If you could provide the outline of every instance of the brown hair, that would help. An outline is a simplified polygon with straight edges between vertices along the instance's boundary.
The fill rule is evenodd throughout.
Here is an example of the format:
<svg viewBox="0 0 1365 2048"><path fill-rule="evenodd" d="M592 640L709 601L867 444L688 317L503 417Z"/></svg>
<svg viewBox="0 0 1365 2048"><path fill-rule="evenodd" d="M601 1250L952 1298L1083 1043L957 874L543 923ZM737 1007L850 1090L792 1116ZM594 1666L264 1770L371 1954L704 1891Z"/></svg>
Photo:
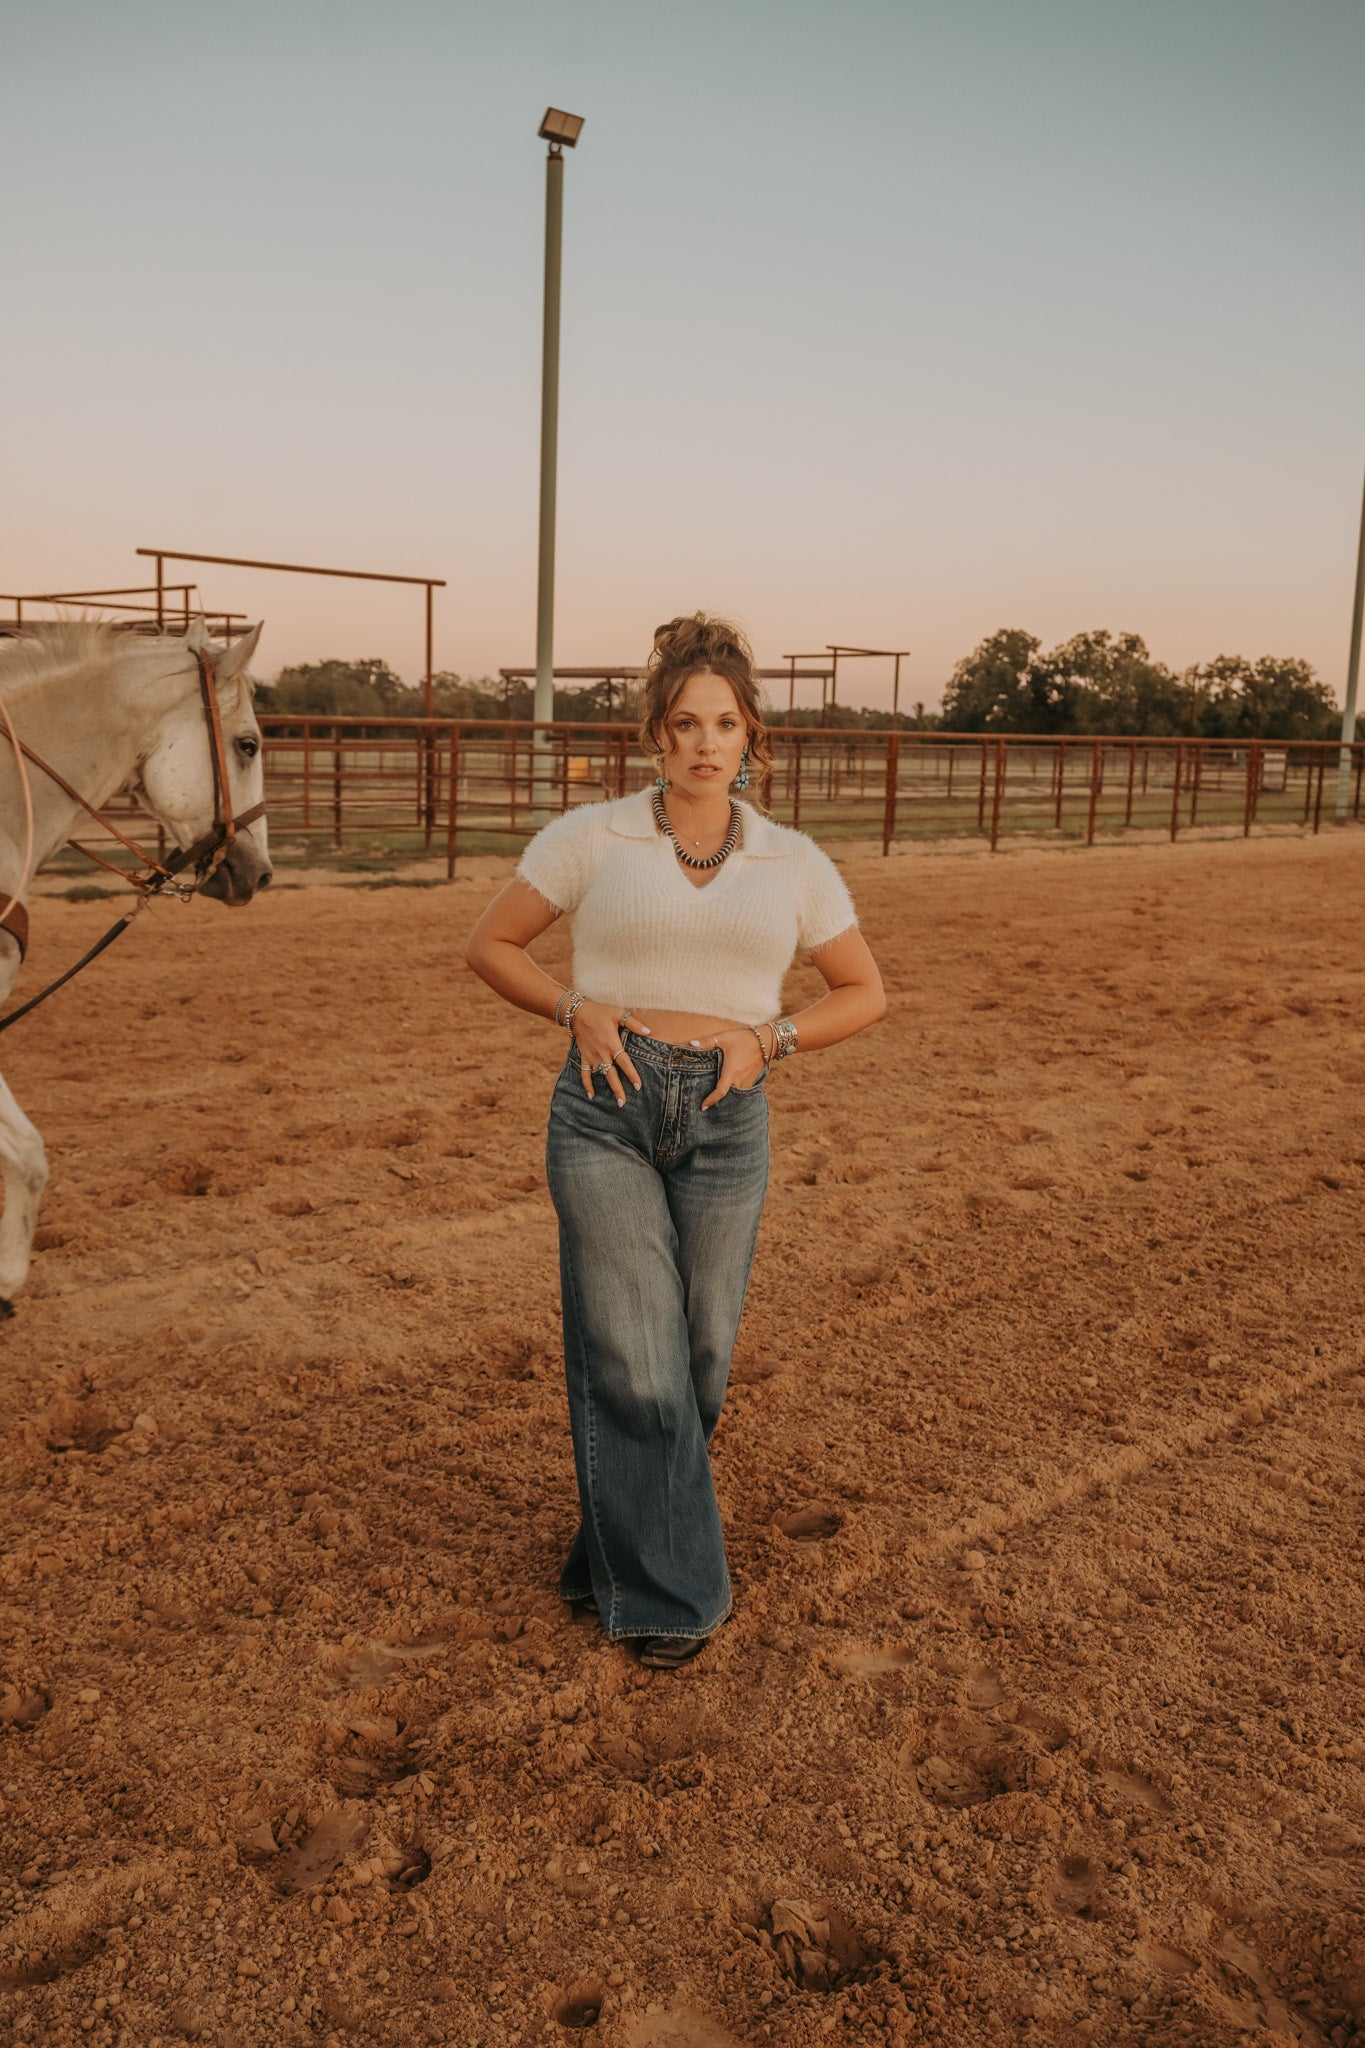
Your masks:
<svg viewBox="0 0 1365 2048"><path fill-rule="evenodd" d="M730 622L699 611L673 618L656 628L644 684L644 714L639 733L639 745L651 759L665 752L664 724L690 677L701 672L712 672L729 682L746 725L751 776L761 783L773 766L772 745L765 726L759 683L751 647L741 630Z"/></svg>

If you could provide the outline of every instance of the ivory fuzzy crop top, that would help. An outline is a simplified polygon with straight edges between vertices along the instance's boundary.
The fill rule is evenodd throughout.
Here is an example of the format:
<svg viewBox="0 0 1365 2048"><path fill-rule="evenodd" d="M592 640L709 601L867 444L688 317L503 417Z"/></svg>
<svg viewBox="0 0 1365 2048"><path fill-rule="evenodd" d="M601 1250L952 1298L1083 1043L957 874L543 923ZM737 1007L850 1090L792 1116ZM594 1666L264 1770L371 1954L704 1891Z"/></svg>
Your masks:
<svg viewBox="0 0 1365 2048"><path fill-rule="evenodd" d="M573 923L573 984L586 998L627 1007L703 1013L756 1024L779 1015L783 979L798 951L809 954L858 922L845 881L828 855L805 834L773 822L742 802L742 841L703 887L687 880L670 841L657 830L647 789L622 799L578 805L544 827L525 849L516 873Z"/></svg>

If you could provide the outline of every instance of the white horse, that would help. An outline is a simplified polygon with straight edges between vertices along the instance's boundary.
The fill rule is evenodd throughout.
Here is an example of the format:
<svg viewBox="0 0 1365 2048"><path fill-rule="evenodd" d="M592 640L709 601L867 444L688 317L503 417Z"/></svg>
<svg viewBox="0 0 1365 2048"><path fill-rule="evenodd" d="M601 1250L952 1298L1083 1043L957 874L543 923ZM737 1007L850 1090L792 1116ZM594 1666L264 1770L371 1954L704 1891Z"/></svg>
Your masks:
<svg viewBox="0 0 1365 2048"><path fill-rule="evenodd" d="M211 738L201 691L197 649L210 659L218 695L230 798L234 815L259 804L262 793L261 739L246 672L261 626L224 648L215 647L198 621L184 637L154 639L83 622L39 626L0 646L0 691L17 736L97 809L119 790L132 789L178 847L190 848L214 826L218 810ZM31 835L16 752L0 721L0 916L13 895L23 903L36 869L88 818L78 805L32 760L25 761L32 805ZM10 1312L10 1298L27 1277L38 1211L48 1172L41 1136L0 1077L0 1170L5 1194L0 1233L0 1316ZM239 831L201 892L230 905L243 905L272 878L263 817ZM0 927L0 1003L16 981L22 957L19 939ZM36 1019L16 1024L17 1031L43 1027Z"/></svg>

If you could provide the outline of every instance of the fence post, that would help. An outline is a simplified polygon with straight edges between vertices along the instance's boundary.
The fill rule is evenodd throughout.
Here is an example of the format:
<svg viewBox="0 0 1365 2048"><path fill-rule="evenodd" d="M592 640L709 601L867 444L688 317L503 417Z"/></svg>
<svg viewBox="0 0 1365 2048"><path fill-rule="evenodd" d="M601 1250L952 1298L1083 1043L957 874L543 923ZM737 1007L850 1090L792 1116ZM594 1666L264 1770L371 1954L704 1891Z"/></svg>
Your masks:
<svg viewBox="0 0 1365 2048"><path fill-rule="evenodd" d="M1204 753L1204 749L1198 742L1191 742L1194 748L1194 757L1191 778L1191 798L1189 823L1192 828L1197 821L1197 810L1201 784Z"/></svg>
<svg viewBox="0 0 1365 2048"><path fill-rule="evenodd" d="M1066 766L1065 755L1066 741L1059 738L1055 760L1056 780L1054 822L1054 830L1060 830L1062 814Z"/></svg>
<svg viewBox="0 0 1365 2048"><path fill-rule="evenodd" d="M1319 830L1325 777L1326 761L1325 753L1320 753L1318 762L1317 791L1313 814L1313 831L1316 836Z"/></svg>
<svg viewBox="0 0 1365 2048"><path fill-rule="evenodd" d="M343 771L342 760L342 729L339 724L333 726L333 835L335 847L340 849L342 842Z"/></svg>
<svg viewBox="0 0 1365 2048"><path fill-rule="evenodd" d="M452 726L450 734L449 785L448 796L446 866L447 880L454 880L457 851L458 819L458 786L460 753L458 729Z"/></svg>
<svg viewBox="0 0 1365 2048"><path fill-rule="evenodd" d="M981 743L981 758L979 776L977 833L984 832L985 807L989 741L983 736Z"/></svg>
<svg viewBox="0 0 1365 2048"><path fill-rule="evenodd" d="M895 832L898 785L900 734L894 731L890 736L888 747L885 786L883 828L883 858L889 854L889 847Z"/></svg>
<svg viewBox="0 0 1365 2048"><path fill-rule="evenodd" d="M305 831L311 829L311 799L312 729L310 721L305 720L303 726L303 744L304 748L303 771L303 823Z"/></svg>
<svg viewBox="0 0 1365 2048"><path fill-rule="evenodd" d="M435 727L425 727L422 736L422 750L425 763L425 791L424 850L429 852L432 844L437 804L437 743Z"/></svg>
<svg viewBox="0 0 1365 2048"><path fill-rule="evenodd" d="M1254 740L1247 743L1245 765L1244 815L1243 836L1248 838L1253 815L1255 786L1257 778L1256 772L1259 766L1259 742Z"/></svg>
<svg viewBox="0 0 1365 2048"><path fill-rule="evenodd" d="M793 828L799 830L800 826L801 774L802 757L801 738L799 730L793 730L794 757L793 764Z"/></svg>
<svg viewBox="0 0 1365 2048"><path fill-rule="evenodd" d="M1003 735L996 739L995 753L990 848L992 852L996 851L999 836L1000 818L1005 772L1005 741Z"/></svg>
<svg viewBox="0 0 1365 2048"><path fill-rule="evenodd" d="M1126 828L1131 826L1136 762L1137 742L1134 740L1129 743L1124 824Z"/></svg>
<svg viewBox="0 0 1365 2048"><path fill-rule="evenodd" d="M1174 842L1177 836L1179 820L1179 807L1182 785L1182 774L1184 750L1184 741L1178 741L1176 747L1170 827L1170 840Z"/></svg>
<svg viewBox="0 0 1365 2048"><path fill-rule="evenodd" d="M1090 846L1094 842L1097 802L1098 798L1101 755L1101 742L1097 740L1093 743L1090 780L1086 845Z"/></svg>

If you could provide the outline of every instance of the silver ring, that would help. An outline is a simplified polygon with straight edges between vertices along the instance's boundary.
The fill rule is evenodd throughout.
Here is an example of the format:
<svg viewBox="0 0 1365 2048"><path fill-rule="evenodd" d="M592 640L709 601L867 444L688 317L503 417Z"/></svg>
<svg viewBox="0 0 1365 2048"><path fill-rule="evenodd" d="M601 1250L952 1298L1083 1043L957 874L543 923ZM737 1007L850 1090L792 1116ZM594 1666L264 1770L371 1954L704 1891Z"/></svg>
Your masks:
<svg viewBox="0 0 1365 2048"><path fill-rule="evenodd" d="M606 1075L611 1071L614 1065L614 1060L609 1060L591 1069L596 1075Z"/></svg>

